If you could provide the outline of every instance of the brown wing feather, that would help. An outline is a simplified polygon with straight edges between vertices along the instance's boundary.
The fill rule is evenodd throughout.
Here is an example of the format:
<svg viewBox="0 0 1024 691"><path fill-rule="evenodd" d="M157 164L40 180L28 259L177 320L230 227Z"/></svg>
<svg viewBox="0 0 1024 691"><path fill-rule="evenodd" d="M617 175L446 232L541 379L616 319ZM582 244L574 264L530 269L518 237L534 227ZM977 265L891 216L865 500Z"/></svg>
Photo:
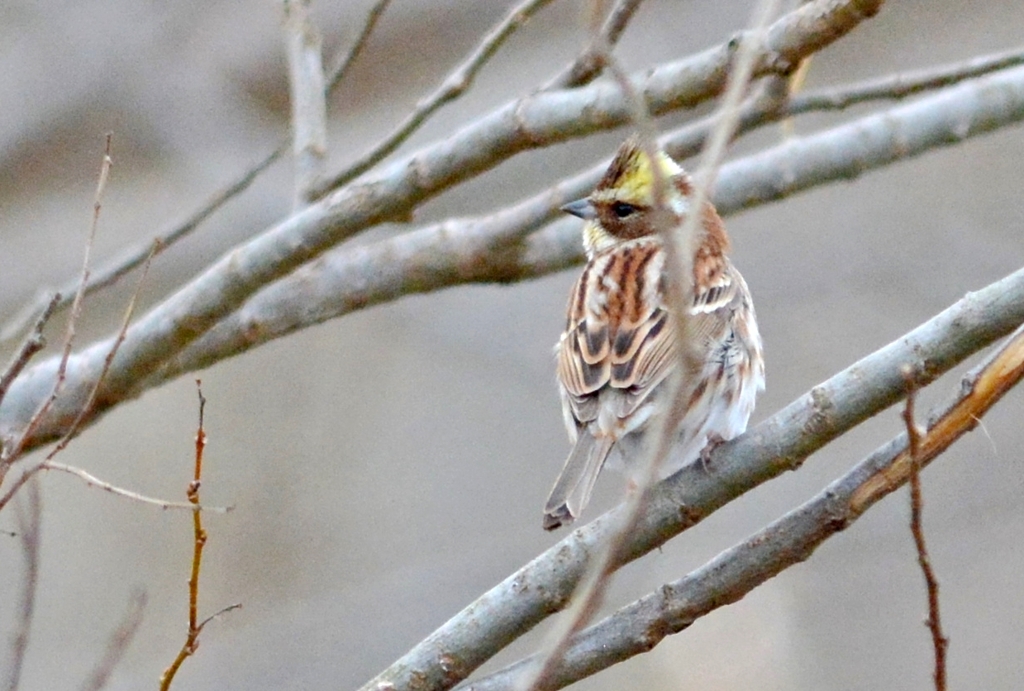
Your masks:
<svg viewBox="0 0 1024 691"><path fill-rule="evenodd" d="M661 261L647 264L647 273L638 290L621 291L617 300L610 300L603 310L595 309L579 291L593 290L597 287L585 283L603 275L616 276L614 265L597 266L582 275L574 291L570 304L578 309L570 310L570 326L559 347L558 377L566 391L576 425L581 428L597 417L599 391L607 385L624 393L616 402L615 411L618 417L625 418L635 411L668 375L676 360L675 334L668 324L668 315L660 285ZM731 264L722 256L722 264L711 274L713 283L697 287L691 309L691 332L700 348L712 349L728 336L733 314L741 307L745 292ZM649 238L629 249L636 253L656 252L658 244L655 239ZM642 296L644 282L656 285L656 299L645 301ZM629 256L620 246L617 254ZM600 255L593 261L600 263Z"/></svg>

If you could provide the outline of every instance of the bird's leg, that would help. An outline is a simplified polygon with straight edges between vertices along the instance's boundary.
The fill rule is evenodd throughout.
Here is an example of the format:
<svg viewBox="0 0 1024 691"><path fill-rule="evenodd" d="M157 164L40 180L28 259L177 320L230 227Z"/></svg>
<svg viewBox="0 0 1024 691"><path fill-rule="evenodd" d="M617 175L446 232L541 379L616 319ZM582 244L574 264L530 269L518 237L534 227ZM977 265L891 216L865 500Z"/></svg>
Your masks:
<svg viewBox="0 0 1024 691"><path fill-rule="evenodd" d="M711 460L711 456L714 451L726 441L722 436L717 433L713 432L708 435L707 442L699 454L699 458L702 470L706 473L709 472L709 465Z"/></svg>

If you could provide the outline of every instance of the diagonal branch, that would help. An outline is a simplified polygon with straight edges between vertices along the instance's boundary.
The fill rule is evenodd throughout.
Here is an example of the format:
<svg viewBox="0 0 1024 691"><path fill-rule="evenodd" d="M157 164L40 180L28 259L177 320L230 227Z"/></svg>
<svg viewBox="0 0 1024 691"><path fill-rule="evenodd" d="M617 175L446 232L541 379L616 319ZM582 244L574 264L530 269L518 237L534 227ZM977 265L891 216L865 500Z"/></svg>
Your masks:
<svg viewBox="0 0 1024 691"><path fill-rule="evenodd" d="M499 109L449 138L335 192L228 253L183 288L145 315L129 330L115 366L101 389L94 417L116 404L174 357L264 287L315 258L345 238L377 223L407 215L417 204L523 150L571 137L581 132L610 128L626 121L629 111L617 86L599 83L569 92L537 94ZM755 74L784 71L789 63L840 38L878 8L881 0L818 0L781 18L770 27L756 59ZM632 78L653 114L694 104L721 91L732 52L731 43ZM85 401L93 375L109 344L100 341L76 356L60 407L50 411L28 441L32 447L58 436ZM21 428L29 417L25 410L41 398L39 390L56 379L56 365L51 359L34 366L15 382L0 412L0 434Z"/></svg>
<svg viewBox="0 0 1024 691"><path fill-rule="evenodd" d="M94 271L86 286L86 295L114 284L122 277L144 263L156 243L160 253L190 234L229 201L243 192L265 171L289 150L290 138L284 138L275 149L241 173L238 177L210 196L202 205L183 220L160 231L155 236L123 251ZM329 93L343 80L350 66L361 51L390 0L379 0L371 10L356 42L338 62L338 66L332 72L326 88ZM0 328L0 343L10 340L26 329L33 318L45 309L50 293L45 293L26 305L11 319ZM69 304L80 282L77 277L64 282L58 291L62 296L56 307L62 308Z"/></svg>
<svg viewBox="0 0 1024 691"><path fill-rule="evenodd" d="M727 550L697 570L624 607L576 637L545 690L561 688L634 655L649 651L668 635L682 631L703 615L733 602L787 568L808 559L821 543L850 526L871 506L912 479L916 469L906 433L885 444L805 504ZM1020 331L964 379L958 392L947 405L936 408L929 417L931 421L921 440L919 462L931 462L964 434L974 429L983 415L1024 376L1024 332ZM459 686L465 691L510 691L517 676L531 661L527 659L473 682Z"/></svg>
<svg viewBox="0 0 1024 691"><path fill-rule="evenodd" d="M448 221L370 244L338 248L258 293L252 300L167 364L146 387L209 365L305 327L407 295L475 282L512 282L540 276L569 267L582 259L578 223L563 221L524 237L547 222L560 206L583 195L607 166L607 162L520 203L486 217ZM751 166L747 157L722 167L714 202L724 215L735 211L747 195L755 197L752 205L845 178L1024 120L1024 68L1016 68L806 137L795 139L756 155L760 164ZM688 127L662 141L674 156L695 142ZM771 195L764 192L784 180L787 186ZM799 166L804 157L816 162L816 166Z"/></svg>
<svg viewBox="0 0 1024 691"><path fill-rule="evenodd" d="M338 59L336 67L331 70L327 83L327 92L331 91L343 81L349 70L363 50L374 30L380 18L392 0L377 0L368 13L359 35L345 54Z"/></svg>
<svg viewBox="0 0 1024 691"><path fill-rule="evenodd" d="M619 565L642 556L756 486L800 465L814 452L857 425L900 400L905 394L903 367L909 363L919 373L917 382L926 385L973 353L1024 324L1024 269L965 297L929 321L814 388L742 436L718 447L712 454L709 473L694 463L657 485ZM584 570L587 558L619 523L619 508L581 527L469 605L360 690L449 689L514 640L553 613L565 607ZM861 512L885 493L863 490L853 503Z"/></svg>
<svg viewBox="0 0 1024 691"><path fill-rule="evenodd" d="M643 0L619 0L609 13L600 29L596 40L591 42L587 49L542 87L541 90L551 90L578 87L589 83L599 76L604 66L604 54L607 49L614 47L641 4Z"/></svg>
<svg viewBox="0 0 1024 691"><path fill-rule="evenodd" d="M553 0L525 0L511 11L492 31L488 33L466 61L444 79L441 85L431 94L419 102L414 109L388 136L341 171L313 190L313 198L321 197L361 175L392 153L416 131L438 109L462 95L471 85L477 74L509 37L523 25L535 13Z"/></svg>

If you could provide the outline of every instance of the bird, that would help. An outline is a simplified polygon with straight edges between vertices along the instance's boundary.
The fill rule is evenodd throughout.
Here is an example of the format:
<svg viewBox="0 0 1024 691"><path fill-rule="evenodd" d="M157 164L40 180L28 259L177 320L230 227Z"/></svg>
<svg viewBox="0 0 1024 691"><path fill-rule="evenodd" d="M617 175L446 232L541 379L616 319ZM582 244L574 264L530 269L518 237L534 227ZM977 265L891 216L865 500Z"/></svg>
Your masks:
<svg viewBox="0 0 1024 691"><path fill-rule="evenodd" d="M550 531L574 521L587 505L596 480L609 457L627 466L640 450L652 417L663 413L667 404L661 396L668 374L682 366L678 332L669 321L670 308L666 296L666 254L660 229L667 222L679 228L692 209L694 186L691 176L661 149L655 146L653 160L635 134L622 144L591 195L566 205L561 210L585 220L582 233L587 262L570 293L565 329L555 348L557 376L564 420L573 447L545 504L543 528ZM699 367L698 382L687 382L690 395L679 424L675 447L659 473L663 477L702 456L703 451L743 433L765 380L762 342L749 289L728 256L730 242L719 214L710 200L699 210L700 222L690 244L692 273L686 344ZM662 206L655 203L659 174L665 186Z"/></svg>

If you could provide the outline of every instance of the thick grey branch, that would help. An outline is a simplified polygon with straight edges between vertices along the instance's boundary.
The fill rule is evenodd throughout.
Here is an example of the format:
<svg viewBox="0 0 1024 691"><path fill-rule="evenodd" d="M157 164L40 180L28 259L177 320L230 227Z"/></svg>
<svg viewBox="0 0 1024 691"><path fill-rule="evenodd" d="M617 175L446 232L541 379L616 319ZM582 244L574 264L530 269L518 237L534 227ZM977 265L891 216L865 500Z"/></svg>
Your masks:
<svg viewBox="0 0 1024 691"><path fill-rule="evenodd" d="M702 616L742 598L745 594L789 567L808 559L819 545L856 521L866 510L916 476L919 463L929 463L974 426L983 414L1017 383L1024 370L1024 336L1019 328L1017 336L965 378L950 402L935 409L929 417L928 440L923 453L909 449L915 445L906 432L888 442L816 496L681 579L671 583L621 609L575 637L544 689L559 689L632 656L648 651L668 635L680 632ZM528 658L475 682L459 685L465 691L508 691L515 688L515 680L532 661Z"/></svg>
<svg viewBox="0 0 1024 691"><path fill-rule="evenodd" d="M471 124L446 141L434 145L331 194L227 254L174 295L162 302L130 329L98 397L92 419L139 391L138 385L264 287L325 252L340 241L372 225L406 215L416 205L452 185L472 177L518 151L624 123L629 111L617 85L597 84L567 92L541 93L511 104ZM841 37L880 7L881 0L817 0L785 16L771 26L755 65L755 74L772 73ZM722 89L733 49L727 44L687 59L665 65L633 80L639 92L643 94L653 114L692 105ZM110 345L99 342L72 358L61 400L36 429L26 448L31 448L59 436L82 408ZM0 436L22 428L56 377L56 364L52 359L30 368L12 386L0 412Z"/></svg>
<svg viewBox="0 0 1024 691"><path fill-rule="evenodd" d="M1024 269L964 298L934 318L819 385L747 433L715 449L707 472L694 463L656 486L627 551L621 552L622 564L644 555L752 488L802 464L808 456L853 427L897 402L905 394L903 367L910 364L918 374L917 380L923 387L973 353L1024 324ZM500 650L566 604L584 570L589 555L619 523L619 508L580 528L502 582L452 618L360 691L451 688Z"/></svg>
<svg viewBox="0 0 1024 691"><path fill-rule="evenodd" d="M295 169L295 204L298 209L312 198L311 191L321 178L327 153L325 77L322 62L322 40L310 17L309 0L284 0L285 18L284 27L290 89L292 134L292 145Z"/></svg>
<svg viewBox="0 0 1024 691"><path fill-rule="evenodd" d="M198 369L301 328L409 294L472 282L510 282L543 275L569 267L583 258L578 222L568 219L526 236L551 218L560 206L590 190L606 166L606 162L531 198L488 217L458 220L427 227L369 245L337 248L264 290L167 365L147 386ZM858 175L868 170L1024 119L1024 69L1019 68L979 80L810 136L789 141L755 156L761 164L752 167L745 158L723 167L714 201L724 215L737 209L750 190L760 194L774 182L786 179L789 185L779 195ZM663 140L673 155L696 143L689 127ZM798 167L798 155L819 162L815 167Z"/></svg>

